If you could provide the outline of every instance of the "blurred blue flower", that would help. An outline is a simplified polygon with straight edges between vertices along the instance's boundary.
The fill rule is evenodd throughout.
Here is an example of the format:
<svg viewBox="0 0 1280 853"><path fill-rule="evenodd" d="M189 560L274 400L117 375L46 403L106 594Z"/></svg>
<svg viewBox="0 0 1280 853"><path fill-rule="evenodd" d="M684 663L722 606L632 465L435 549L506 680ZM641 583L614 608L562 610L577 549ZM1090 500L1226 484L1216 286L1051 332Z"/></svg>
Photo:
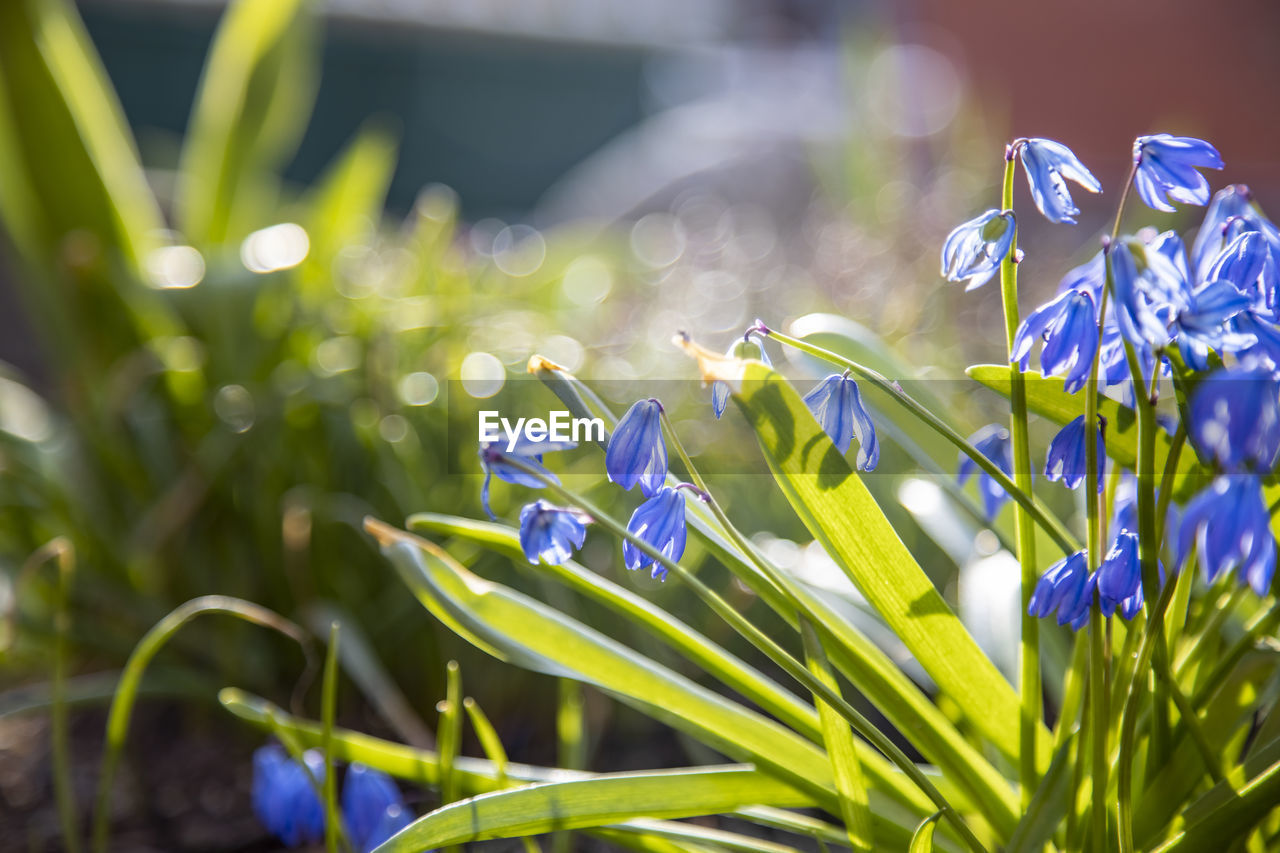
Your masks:
<svg viewBox="0 0 1280 853"><path fill-rule="evenodd" d="M1208 581L1213 582L1221 573L1238 568L1254 591L1261 596L1269 592L1276 564L1276 543L1270 528L1270 517L1258 475L1221 475L1186 505L1179 533L1179 553L1185 560L1193 546L1197 547L1201 566Z"/></svg>
<svg viewBox="0 0 1280 853"><path fill-rule="evenodd" d="M491 476L496 476L505 482L537 489L543 488L544 483L532 474L522 469L519 465L528 466L540 472L556 484L559 479L541 465L543 453L575 448L577 443L569 441L560 442L548 440L533 442L521 433L513 443L506 434L496 442L481 444L479 454L484 477L481 492L482 505L490 519L497 520L488 502Z"/></svg>
<svg viewBox="0 0 1280 853"><path fill-rule="evenodd" d="M804 397L804 401L818 422L841 454L846 454L854 437L858 439L859 451L856 463L857 470L873 471L879 461L879 448L874 425L862 401L858 385L846 374L830 374L816 386Z"/></svg>
<svg viewBox="0 0 1280 853"><path fill-rule="evenodd" d="M405 807L401 805L389 805L383 812L365 840L361 853L369 853L385 842L413 821L413 814Z"/></svg>
<svg viewBox="0 0 1280 853"><path fill-rule="evenodd" d="M1045 618L1056 611L1058 625L1069 625L1076 631L1087 622L1096 579L1088 572L1086 555L1083 550L1073 553L1052 564L1039 579L1029 601L1028 614L1039 618Z"/></svg>
<svg viewBox="0 0 1280 853"><path fill-rule="evenodd" d="M405 808L401 792L393 780L386 774L358 763L352 763L347 769L343 785L341 804L343 819L350 836L350 840L361 853L368 853L409 822L410 816ZM389 810L395 810L395 821L403 821L399 826L384 834L388 828L387 819Z"/></svg>
<svg viewBox="0 0 1280 853"><path fill-rule="evenodd" d="M1274 294L1277 276L1277 265L1273 255L1271 246L1261 231L1249 230L1236 233L1214 259L1208 268L1205 281L1227 281L1251 296L1254 307L1260 310L1270 310L1274 308ZM1241 220L1232 220L1233 225Z"/></svg>
<svg viewBox="0 0 1280 853"><path fill-rule="evenodd" d="M1135 187L1143 201L1153 209L1170 212L1176 211L1169 200L1190 204L1203 205L1209 201L1209 183L1197 169L1204 168L1223 169L1223 162L1217 150L1205 141L1189 137L1177 137L1167 134L1137 137L1133 147L1133 159L1136 166Z"/></svg>
<svg viewBox="0 0 1280 853"><path fill-rule="evenodd" d="M642 504L632 514L627 527L628 532L654 548L670 560L678 561L683 553L686 541L685 499L678 488L664 487ZM637 570L652 566L652 578L664 580L668 570L643 552L628 539L623 544L624 563L628 569Z"/></svg>
<svg viewBox="0 0 1280 853"><path fill-rule="evenodd" d="M1051 301L1032 312L1021 324L1016 333L1011 357L1025 373L1028 367L1031 349L1037 339L1045 341L1040 359L1043 372L1047 375L1064 375L1066 391L1073 394L1086 384L1099 343L1099 331L1097 323L1097 309L1092 297L1087 290L1071 290L1062 293Z"/></svg>
<svg viewBox="0 0 1280 853"><path fill-rule="evenodd" d="M296 761L278 744L273 743L260 748L254 752L251 796L254 812L265 827L289 848L317 842L324 838L324 809L316 787L324 779L324 761L318 750L308 750L304 755L306 767Z"/></svg>
<svg viewBox="0 0 1280 853"><path fill-rule="evenodd" d="M1035 204L1042 214L1052 222L1075 224L1079 211L1073 202L1066 181L1072 180L1091 193L1101 192L1101 184L1067 147L1053 140L1034 138L1025 140L1018 150Z"/></svg>
<svg viewBox="0 0 1280 853"><path fill-rule="evenodd" d="M1012 462L1010 437L1007 429L999 425L991 424L975 432L969 439L976 449L995 464L1004 473L1012 476ZM978 486L987 520L992 522L1004 503L1011 499L1002 486L987 473L981 471L978 475ZM957 475L958 481L962 486L971 474L979 470L976 462L966 454L961 454Z"/></svg>
<svg viewBox="0 0 1280 853"><path fill-rule="evenodd" d="M957 282L968 281L966 291L972 290L986 283L995 273L1010 250L1016 231L1013 211L1002 212L992 209L954 229L947 237L941 253L941 275L948 280Z"/></svg>
<svg viewBox="0 0 1280 853"><path fill-rule="evenodd" d="M638 401L630 407L618 423L610 438L606 453L606 471L609 480L618 484L628 491L639 483L643 494L650 498L663 487L668 471L668 460L662 426L662 407L659 401L651 398Z"/></svg>
<svg viewBox="0 0 1280 853"><path fill-rule="evenodd" d="M752 341L749 333L745 337L737 339L732 343L726 352L726 356L742 359L752 359L760 361L767 366L773 366L762 342ZM722 381L717 380L712 383L712 404L715 417L719 419L725 410L730 394L729 386Z"/></svg>
<svg viewBox="0 0 1280 853"><path fill-rule="evenodd" d="M1270 471L1280 450L1280 383L1267 369L1219 369L1197 384L1191 398L1189 434L1198 449L1215 460L1226 472L1237 472L1245 470Z"/></svg>
<svg viewBox="0 0 1280 853"><path fill-rule="evenodd" d="M1069 489L1077 489L1087 475L1086 464L1086 435L1083 415L1071 421L1060 430L1051 441L1048 449L1045 470L1046 478L1051 481L1060 481ZM1098 452L1099 468L1097 482L1097 490L1101 492L1103 479L1102 475L1105 458L1105 445L1103 428L1099 424L1098 431Z"/></svg>
<svg viewBox="0 0 1280 853"><path fill-rule="evenodd" d="M523 507L521 512L519 537L524 554L531 564L537 564L540 559L551 565L559 565L571 558L574 551L582 547L585 537L585 516L576 510L557 507L541 498Z"/></svg>
<svg viewBox="0 0 1280 853"><path fill-rule="evenodd" d="M1132 601L1129 607L1141 607L1141 570L1138 555L1138 538L1136 533L1122 531L1117 534L1098 570L1096 581L1099 602L1104 615L1111 617L1119 607L1124 618L1132 618L1134 613L1126 612L1125 601Z"/></svg>
<svg viewBox="0 0 1280 853"><path fill-rule="evenodd" d="M1225 231L1228 220L1245 217L1252 213L1252 194L1248 187L1242 184L1227 186L1217 192L1209 203L1203 222L1198 230L1190 252L1191 267L1195 270L1197 280L1206 280L1209 267L1225 245Z"/></svg>

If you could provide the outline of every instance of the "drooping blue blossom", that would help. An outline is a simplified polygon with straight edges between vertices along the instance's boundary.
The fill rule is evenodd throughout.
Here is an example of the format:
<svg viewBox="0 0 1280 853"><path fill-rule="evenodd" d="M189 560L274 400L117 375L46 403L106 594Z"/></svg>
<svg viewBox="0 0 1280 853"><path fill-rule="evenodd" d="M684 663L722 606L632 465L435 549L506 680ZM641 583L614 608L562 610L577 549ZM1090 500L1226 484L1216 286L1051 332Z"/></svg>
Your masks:
<svg viewBox="0 0 1280 853"><path fill-rule="evenodd" d="M973 290L989 281L1010 251L1016 230L1014 212L991 209L954 229L944 243L941 256L941 275L948 280L956 282L967 281L966 291Z"/></svg>
<svg viewBox="0 0 1280 853"><path fill-rule="evenodd" d="M998 424L991 424L975 432L968 440L976 449L995 464L1004 473L1012 476L1012 465L1011 444L1008 430ZM974 460L965 454L961 454L957 475L958 481L962 486L971 474L978 470L978 488L983 501L984 513L988 521L994 520L1001 507L1011 498L1001 485L987 473L980 470Z"/></svg>
<svg viewBox="0 0 1280 853"><path fill-rule="evenodd" d="M546 440L534 442L521 432L513 442L507 434L495 442L486 442L481 444L479 455L484 476L481 492L482 506L491 519L496 520L489 501L490 482L493 475L508 483L538 489L543 488L544 483L521 466L535 469L555 483L559 482L557 477L541 465L543 453L571 449L577 446L575 442Z"/></svg>
<svg viewBox="0 0 1280 853"><path fill-rule="evenodd" d="M1198 449L1215 460L1227 472L1250 471L1270 472L1280 448L1280 383L1268 369L1220 369L1199 382L1191 397L1189 434Z"/></svg>
<svg viewBox="0 0 1280 853"><path fill-rule="evenodd" d="M1225 233L1228 221L1248 217L1253 213L1251 191L1243 184L1227 185L1214 195L1206 211L1205 217L1194 239L1190 254L1191 267L1196 273L1197 280L1208 280L1208 268L1226 244Z"/></svg>
<svg viewBox="0 0 1280 853"><path fill-rule="evenodd" d="M1019 148L1019 154L1036 206L1044 216L1052 222L1075 224L1079 211L1072 200L1066 181L1074 181L1088 192L1095 193L1101 192L1102 186L1093 175L1065 145L1049 139L1034 138L1025 140Z"/></svg>
<svg viewBox="0 0 1280 853"><path fill-rule="evenodd" d="M1083 415L1071 421L1060 430L1051 441L1048 449L1045 470L1046 478L1051 481L1060 481L1068 488L1074 490L1083 482L1087 474L1086 457L1086 434ZM1097 491L1102 491L1102 463L1105 458L1105 445L1103 428L1099 425L1097 432L1099 468L1097 482Z"/></svg>
<svg viewBox="0 0 1280 853"><path fill-rule="evenodd" d="M1095 577L1088 572L1086 555L1083 550L1073 553L1052 564L1039 579L1029 601L1028 614L1039 618L1045 618L1056 611L1058 625L1069 625L1076 631L1087 622L1095 586Z"/></svg>
<svg viewBox="0 0 1280 853"><path fill-rule="evenodd" d="M1191 264L1199 281L1211 280L1210 269L1224 249L1242 233L1255 232L1261 235L1268 246L1274 259L1280 262L1280 230L1254 205L1251 191L1245 185L1232 185L1222 189L1215 195L1206 212L1206 216L1194 240L1191 252Z"/></svg>
<svg viewBox="0 0 1280 853"><path fill-rule="evenodd" d="M1270 245L1261 231L1247 230L1236 234L1213 260L1206 274L1206 281L1226 281L1247 294L1255 310L1270 313L1274 312L1275 290L1277 275L1277 265ZM1232 225L1241 221L1232 219Z"/></svg>
<svg viewBox="0 0 1280 853"><path fill-rule="evenodd" d="M347 768L343 786L341 804L343 820L351 841L361 853L367 853L409 823L411 817L406 809L400 790L387 774L359 763L353 763Z"/></svg>
<svg viewBox="0 0 1280 853"><path fill-rule="evenodd" d="M519 538L524 554L531 564L536 564L541 560L551 565L560 565L572 557L574 551L582 547L586 533L586 517L577 510L559 507L539 498L521 509Z"/></svg>
<svg viewBox="0 0 1280 853"><path fill-rule="evenodd" d="M1132 614L1124 613L1124 602L1134 598L1136 606L1141 607L1141 569L1138 557L1138 538L1135 533L1123 531L1118 533L1098 569L1096 582L1099 601L1104 616L1112 616L1119 607L1126 618L1132 618Z"/></svg>
<svg viewBox="0 0 1280 853"><path fill-rule="evenodd" d="M857 470L873 471L879 460L879 447L874 425L863 403L858 386L847 374L830 374L804 396L804 401L818 422L841 454L847 453L852 441L856 437L860 447L856 463Z"/></svg>
<svg viewBox="0 0 1280 853"><path fill-rule="evenodd" d="M762 342L753 341L749 334L734 341L726 352L726 356L742 359L752 359L760 361L767 366L773 366ZM715 417L719 419L725 410L730 394L729 386L725 382L717 380L712 383L712 404Z"/></svg>
<svg viewBox="0 0 1280 853"><path fill-rule="evenodd" d="M645 497L652 497L663 487L668 471L668 460L661 420L662 408L660 401L652 398L638 401L630 407L618 423L610 438L606 453L606 471L609 480L618 484L628 491L638 483Z"/></svg>
<svg viewBox="0 0 1280 853"><path fill-rule="evenodd" d="M316 787L324 778L324 761L318 750L309 750L304 754L305 766L296 761L279 744L271 743L254 752L251 796L254 812L265 827L289 848L317 842L324 838L324 809Z"/></svg>
<svg viewBox="0 0 1280 853"><path fill-rule="evenodd" d="M1179 533L1179 554L1186 558L1194 545L1198 550L1200 564L1209 583L1214 581L1221 573L1237 569L1258 595L1265 595L1270 589L1276 562L1276 543L1270 528L1270 518L1258 475L1220 475L1186 505Z"/></svg>
<svg viewBox="0 0 1280 853"><path fill-rule="evenodd" d="M1020 370L1026 372L1034 343L1039 339L1044 342L1040 360L1043 372L1047 375L1062 375L1066 381L1065 388L1070 394L1078 391L1087 381L1099 343L1096 306L1089 292L1083 289L1066 291L1031 313L1018 328L1013 345L1012 360L1018 363Z"/></svg>
<svg viewBox="0 0 1280 853"><path fill-rule="evenodd" d="M685 501L680 489L665 486L642 504L632 514L627 527L628 532L655 549L672 561L678 561L684 551L686 539ZM629 540L624 540L623 545L624 563L628 569L638 570L652 565L652 578L664 580L668 571Z"/></svg>
<svg viewBox="0 0 1280 853"><path fill-rule="evenodd" d="M1168 133L1137 137L1133 147L1133 159L1136 166L1135 187L1143 201L1153 209L1169 212L1176 211L1170 201L1199 205L1205 205L1209 199L1209 183L1197 169L1206 168L1222 169L1223 162L1217 150L1207 142L1189 137L1175 137Z"/></svg>

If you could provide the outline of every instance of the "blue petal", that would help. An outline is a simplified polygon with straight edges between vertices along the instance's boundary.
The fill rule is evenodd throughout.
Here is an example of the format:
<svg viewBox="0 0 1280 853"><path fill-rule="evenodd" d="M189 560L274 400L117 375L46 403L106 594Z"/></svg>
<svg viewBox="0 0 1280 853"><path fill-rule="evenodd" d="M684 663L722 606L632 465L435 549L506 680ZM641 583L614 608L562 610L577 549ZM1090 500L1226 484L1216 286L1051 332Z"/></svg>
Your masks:
<svg viewBox="0 0 1280 853"><path fill-rule="evenodd" d="M1090 192L1101 192L1101 185L1089 171L1067 147L1055 141L1044 139L1028 139L1021 148L1020 156L1035 203L1043 215L1051 221L1059 223L1074 223L1079 211L1074 204L1065 180L1073 180Z"/></svg>
<svg viewBox="0 0 1280 853"><path fill-rule="evenodd" d="M606 453L606 471L609 479L628 491L639 482L644 496L652 496L664 485L668 470L668 461L661 421L661 405L655 400L641 400L632 405L620 421L611 436Z"/></svg>

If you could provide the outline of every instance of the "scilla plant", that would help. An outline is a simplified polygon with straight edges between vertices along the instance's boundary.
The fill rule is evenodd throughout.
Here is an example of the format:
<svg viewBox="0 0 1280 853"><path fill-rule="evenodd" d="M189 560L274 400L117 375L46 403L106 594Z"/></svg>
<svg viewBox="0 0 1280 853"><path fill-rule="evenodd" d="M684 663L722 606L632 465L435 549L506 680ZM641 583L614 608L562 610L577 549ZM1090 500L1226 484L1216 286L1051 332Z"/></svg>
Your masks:
<svg viewBox="0 0 1280 853"><path fill-rule="evenodd" d="M751 532L740 530L688 451L659 399L641 399L619 418L580 379L536 356L528 367L573 413L607 422L599 487L589 494L561 483L546 452L583 453L587 448L499 443L479 448L487 487L493 477L529 491L529 502L511 524L429 513L411 517L405 531L370 518L365 525L407 585L434 617L486 652L514 665L589 684L740 763L621 774L507 766L504 759L462 761L308 723L234 693L224 697L230 709L310 748L328 742L335 754L408 780L448 783L466 797L416 819L378 850L407 851L566 829L585 829L637 850L773 850L836 843L856 850L1161 851L1265 850L1280 842L1280 714L1274 713L1279 657L1268 641L1280 618L1271 587L1276 560L1272 516L1280 491L1273 469L1280 446L1279 233L1240 185L1211 196L1202 168L1221 168L1218 152L1203 141L1162 135L1139 137L1111 227L1096 258L1065 275L1057 296L1022 318L1014 186L1020 160L1038 211L1055 223L1075 222L1070 183L1097 193L1100 183L1064 145L1045 139L1018 139L1006 148L1002 204L954 230L942 250L942 275L971 289L999 276L1008 363L971 367L968 375L1009 400L1009 418L968 438L890 379L862 364L757 321L724 356L677 335L713 390L717 418L731 399L757 438L773 486L928 678L928 693L823 594L774 561ZM869 386L959 450L961 476L976 474L984 513L992 522L1011 503L1022 600L1017 678L1011 684L981 649L863 483L881 458L877 424L861 393ZM509 556L650 635L721 686L715 690L535 599L473 573L460 562L478 546ZM630 588L607 579L609 565L581 566L572 557L595 535L617 539L625 566L683 587L772 664L766 674ZM1189 252L1176 231L1122 233L1131 192L1150 208L1210 204ZM692 539L791 629L766 631L683 559ZM769 344L830 363L829 374L804 396L763 358ZM1067 488L1084 504L1082 541L1048 509L1045 492ZM717 813L784 833L781 842L678 820ZM599 506L600 489L641 492L629 521ZM1040 639L1056 632L1075 644L1066 666L1049 666ZM1032 448L1032 415L1060 428L1046 448ZM1038 344L1041 373L1029 369Z"/></svg>

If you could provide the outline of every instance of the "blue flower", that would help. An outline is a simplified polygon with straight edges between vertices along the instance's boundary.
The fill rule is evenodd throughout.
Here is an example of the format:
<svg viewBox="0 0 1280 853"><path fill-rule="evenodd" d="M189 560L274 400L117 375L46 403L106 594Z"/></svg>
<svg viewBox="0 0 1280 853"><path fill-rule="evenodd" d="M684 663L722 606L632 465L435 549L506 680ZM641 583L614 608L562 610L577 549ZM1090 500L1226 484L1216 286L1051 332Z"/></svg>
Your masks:
<svg viewBox="0 0 1280 853"><path fill-rule="evenodd" d="M1104 615L1111 617L1119 607L1126 618L1132 618L1133 614L1126 612L1124 602L1133 600L1129 607L1141 607L1141 569L1138 557L1138 537L1132 532L1123 531L1118 533L1099 568L1096 579L1099 602Z"/></svg>
<svg viewBox="0 0 1280 853"><path fill-rule="evenodd" d="M835 446L843 456L847 452L854 437L858 439L859 449L856 465L858 470L871 471L879 462L879 448L874 425L862 401L857 383L846 374L832 374L825 378L804 397L804 401Z"/></svg>
<svg viewBox="0 0 1280 853"><path fill-rule="evenodd" d="M1200 451L1213 458L1226 472L1247 470L1270 471L1280 450L1280 384L1268 370L1254 369L1217 370L1198 384L1193 392L1190 405L1190 436Z"/></svg>
<svg viewBox="0 0 1280 853"><path fill-rule="evenodd" d="M611 435L606 453L606 470L609 480L618 484L628 491L639 483L643 494L650 498L663 487L668 471L667 453L662 428L662 407L659 401L651 398L634 403L624 415Z"/></svg>
<svg viewBox="0 0 1280 853"><path fill-rule="evenodd" d="M1020 156L1033 198L1039 211L1052 222L1075 224L1079 211L1074 204L1065 181L1072 180L1091 193L1101 192L1101 184L1067 147L1055 141L1039 138L1025 140L1019 149Z"/></svg>
<svg viewBox="0 0 1280 853"><path fill-rule="evenodd" d="M1028 614L1041 619L1056 611L1058 625L1069 625L1076 631L1087 622L1096 579L1088 572L1085 551L1077 551L1052 564L1039 579L1029 601Z"/></svg>
<svg viewBox="0 0 1280 853"><path fill-rule="evenodd" d="M505 435L496 442L481 443L479 454L484 477L481 492L482 505L490 519L497 520L488 502L491 476L496 476L505 482L537 489L543 488L545 483L519 466L527 466L540 472L554 483L559 483L558 478L541 465L543 453L576 448L576 443L570 441L556 442L548 440L537 442L530 441L526 436L520 435L513 441Z"/></svg>
<svg viewBox="0 0 1280 853"><path fill-rule="evenodd" d="M1176 265L1164 253L1149 250L1141 242L1125 238L1111 245L1109 252L1116 305L1116 322L1123 336L1135 346L1163 347L1171 341L1169 326L1180 307L1185 303L1186 283Z"/></svg>
<svg viewBox="0 0 1280 853"><path fill-rule="evenodd" d="M1253 339L1253 343L1238 352L1237 357L1243 362L1275 372L1280 369L1280 326L1258 312L1247 310L1236 315L1232 322L1235 332Z"/></svg>
<svg viewBox="0 0 1280 853"><path fill-rule="evenodd" d="M672 561L678 561L684 552L686 539L685 501L678 488L665 487L640 505L631 516L627 528L629 533L652 547ZM637 570L652 566L652 576L657 579L664 579L668 571L629 540L624 540L623 545L624 563L628 569Z"/></svg>
<svg viewBox="0 0 1280 853"><path fill-rule="evenodd" d="M1184 557L1190 554L1192 545L1197 546L1201 565L1208 581L1212 582L1223 572L1239 569L1258 596L1265 595L1270 589L1276 561L1276 543L1270 528L1270 517L1262 491L1262 484L1258 475L1222 475L1189 502L1184 512L1179 535L1179 553Z"/></svg>
<svg viewBox="0 0 1280 853"><path fill-rule="evenodd" d="M1083 481L1086 475L1086 435L1083 415L1073 420L1061 429L1051 441L1048 450L1045 471L1046 478L1051 481L1061 480L1066 487L1075 490ZM1096 489L1100 492L1102 488L1102 463L1105 458L1104 430L1098 426L1098 449L1099 469Z"/></svg>
<svg viewBox="0 0 1280 853"><path fill-rule="evenodd" d="M1189 137L1177 137L1167 134L1137 137L1133 147L1133 159L1136 166L1135 187L1143 201L1153 209L1170 212L1175 210L1169 200L1204 206L1209 200L1209 183L1196 169L1203 168L1223 169L1223 161L1215 148L1205 141Z"/></svg>
<svg viewBox="0 0 1280 853"><path fill-rule="evenodd" d="M352 763L347 769L343 785L341 808L345 825L356 848L364 853L372 850L409 822L410 816L405 808L402 796L394 781L386 774L358 763ZM389 825L388 812L393 812L392 820L400 825L386 833Z"/></svg>
<svg viewBox="0 0 1280 853"><path fill-rule="evenodd" d="M771 361L762 343L751 340L749 332L745 337L735 340L726 351L726 356L742 359L752 359L760 361L767 366L772 366ZM712 383L712 401L713 411L717 420L721 417L726 407L730 394L729 386L722 381L717 380Z"/></svg>
<svg viewBox="0 0 1280 853"><path fill-rule="evenodd" d="M969 439L976 449L994 463L1004 473L1012 475L1011 443L1008 430L993 423L977 431ZM982 498L985 515L988 521L993 520L1005 502L1011 499L1000 484L984 471L978 475L978 487ZM979 470L976 462L966 454L961 454L957 473L958 481L962 486L971 474Z"/></svg>
<svg viewBox="0 0 1280 853"><path fill-rule="evenodd" d="M255 813L264 826L288 847L317 842L324 838L324 809L316 788L324 779L324 761L318 750L308 750L304 755L306 767L296 761L278 744L269 744L255 751L253 759L252 802Z"/></svg>
<svg viewBox="0 0 1280 853"><path fill-rule="evenodd" d="M1096 305L1100 299L1102 290L1105 285L1105 252L1099 251L1088 261L1068 271L1061 280L1057 290L1059 294L1074 290L1083 290L1089 293Z"/></svg>
<svg viewBox="0 0 1280 853"><path fill-rule="evenodd" d="M1209 267L1225 244L1225 232L1228 221L1252 214L1252 193L1246 185L1239 184L1226 186L1214 195L1206 211L1205 217L1196 235L1190 254L1191 264L1198 280L1206 280Z"/></svg>
<svg viewBox="0 0 1280 853"><path fill-rule="evenodd" d="M1097 311L1093 298L1087 290L1069 290L1031 313L1022 323L1016 333L1012 353L1012 360L1018 363L1020 370L1026 372L1033 343L1038 339L1045 341L1041 356L1041 366L1046 375L1065 375L1065 388L1070 393L1075 393L1086 384L1099 343L1099 331L1097 323Z"/></svg>
<svg viewBox="0 0 1280 853"><path fill-rule="evenodd" d="M1013 211L1002 212L992 209L954 229L948 236L943 246L941 258L941 275L948 280L957 282L968 281L966 291L972 290L986 283L995 273L1010 250L1016 231Z"/></svg>
<svg viewBox="0 0 1280 853"><path fill-rule="evenodd" d="M531 564L537 564L540 559L551 565L559 565L570 559L574 551L582 547L585 537L585 517L576 510L557 507L544 500L540 499L523 507L520 516L520 528L519 537L524 554Z"/></svg>
<svg viewBox="0 0 1280 853"><path fill-rule="evenodd" d="M390 805L384 810L377 823L371 830L365 841L362 853L369 853L388 840L411 823L413 819L413 815L406 807L398 805Z"/></svg>
<svg viewBox="0 0 1280 853"><path fill-rule="evenodd" d="M1250 306L1250 298L1226 279L1208 281L1190 293L1188 304L1177 313L1174 322L1174 330L1183 360L1192 370L1203 371L1209 367L1208 355L1211 350L1222 352L1238 352L1254 344L1257 340L1253 336L1242 334L1228 326L1226 322Z"/></svg>

